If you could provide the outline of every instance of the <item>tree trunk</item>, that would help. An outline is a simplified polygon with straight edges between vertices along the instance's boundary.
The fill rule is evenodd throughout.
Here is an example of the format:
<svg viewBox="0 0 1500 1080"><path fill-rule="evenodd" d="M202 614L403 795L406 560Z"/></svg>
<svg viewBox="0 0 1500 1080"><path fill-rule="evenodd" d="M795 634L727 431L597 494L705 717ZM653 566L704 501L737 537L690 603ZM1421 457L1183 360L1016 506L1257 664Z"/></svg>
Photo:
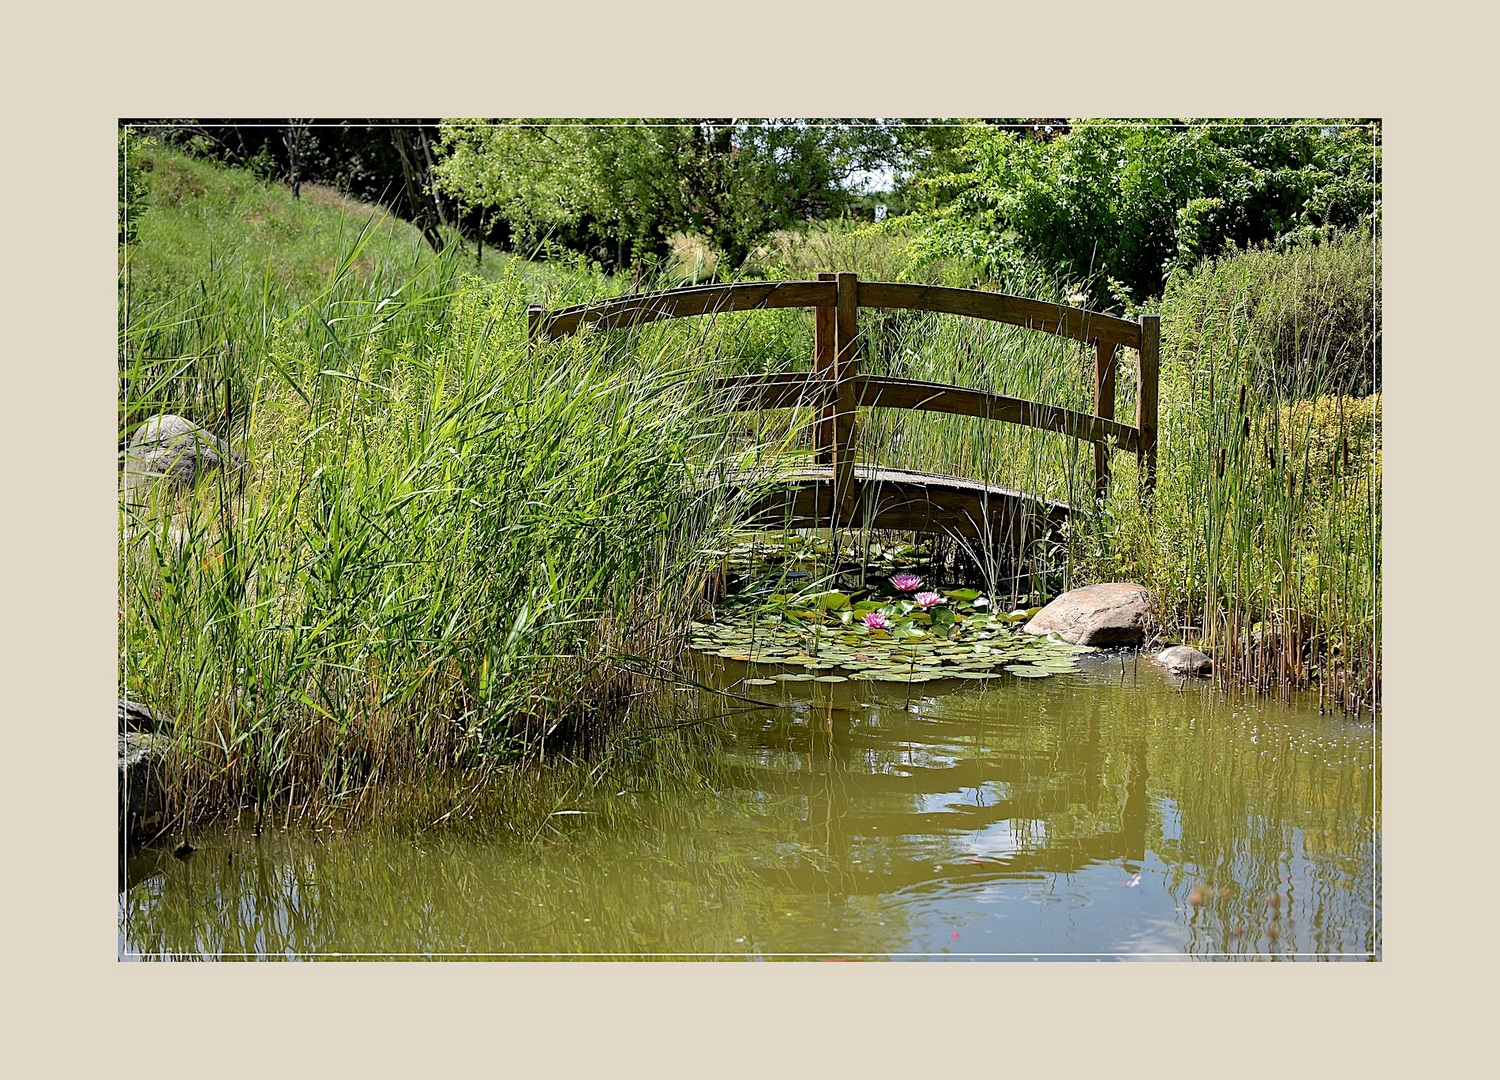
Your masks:
<svg viewBox="0 0 1500 1080"><path fill-rule="evenodd" d="M418 184L407 134L403 127L393 126L392 131L393 142L400 158L407 196L414 220L428 243L436 251L441 251L443 247L442 237L432 223L426 203Z"/></svg>
<svg viewBox="0 0 1500 1080"><path fill-rule="evenodd" d="M300 200L300 186L299 155L303 126L299 125L295 119L289 119L289 125L284 137L284 141L289 157L290 182L292 197L296 200Z"/></svg>
<svg viewBox="0 0 1500 1080"><path fill-rule="evenodd" d="M417 131L425 165L425 170L422 177L423 188L430 194L439 222L445 229L449 223L443 208L441 199L433 188L432 183L432 178L435 172L435 165L429 147L429 142L426 136L425 129L418 127Z"/></svg>

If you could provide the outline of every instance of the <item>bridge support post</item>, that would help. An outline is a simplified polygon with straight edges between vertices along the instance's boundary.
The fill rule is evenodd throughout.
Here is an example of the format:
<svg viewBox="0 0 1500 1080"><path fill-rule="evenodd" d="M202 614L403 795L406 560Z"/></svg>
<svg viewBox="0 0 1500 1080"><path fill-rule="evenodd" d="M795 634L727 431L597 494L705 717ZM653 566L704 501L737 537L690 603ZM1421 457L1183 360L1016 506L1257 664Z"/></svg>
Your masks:
<svg viewBox="0 0 1500 1080"><path fill-rule="evenodd" d="M528 351L534 349L538 335L540 331L544 314L544 308L538 304L529 304L527 311L527 335Z"/></svg>
<svg viewBox="0 0 1500 1080"><path fill-rule="evenodd" d="M820 306L814 308L814 344L813 369L819 391L827 393L819 399L814 430L815 460L819 466L833 466L836 406L834 391L836 365L836 306ZM836 281L836 274L824 272L818 274L818 281Z"/></svg>
<svg viewBox="0 0 1500 1080"><path fill-rule="evenodd" d="M1139 433L1138 459L1143 496L1150 497L1154 491L1157 469L1159 347L1160 335L1160 316L1143 314L1140 318L1141 341L1137 398L1137 426Z"/></svg>
<svg viewBox="0 0 1500 1080"><path fill-rule="evenodd" d="M1115 367L1116 347L1114 343L1097 342L1094 372L1095 398L1095 415L1101 418L1113 420L1115 416ZM1095 468L1095 498L1102 503L1107 499L1110 480L1110 458L1111 448L1103 441L1095 441L1094 446Z"/></svg>
<svg viewBox="0 0 1500 1080"><path fill-rule="evenodd" d="M833 450L834 470L832 528L837 529L852 518L854 485L853 481L856 396L855 380L858 374L858 279L854 272L841 272L836 275L837 293L835 316L836 339Z"/></svg>

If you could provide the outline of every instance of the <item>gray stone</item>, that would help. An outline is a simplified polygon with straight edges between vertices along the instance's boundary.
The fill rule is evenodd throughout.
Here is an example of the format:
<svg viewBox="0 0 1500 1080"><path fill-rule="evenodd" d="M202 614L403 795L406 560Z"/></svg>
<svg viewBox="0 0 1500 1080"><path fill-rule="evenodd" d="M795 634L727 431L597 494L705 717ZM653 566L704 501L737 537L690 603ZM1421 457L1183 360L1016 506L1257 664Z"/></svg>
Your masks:
<svg viewBox="0 0 1500 1080"><path fill-rule="evenodd" d="M119 760L119 827L129 838L136 838L160 825L165 808L163 768L170 745L164 737L144 732L126 731L118 734Z"/></svg>
<svg viewBox="0 0 1500 1080"><path fill-rule="evenodd" d="M132 435L126 457L126 487L137 488L159 478L181 490L188 490L209 472L226 464L233 468L240 468L245 459L206 429L180 416L164 414L151 418Z"/></svg>
<svg viewBox="0 0 1500 1080"><path fill-rule="evenodd" d="M171 718L142 704L121 698L117 702L119 731L123 732L130 731L170 734L175 725Z"/></svg>
<svg viewBox="0 0 1500 1080"><path fill-rule="evenodd" d="M1139 644L1143 640L1146 622L1152 607L1149 596L1142 586L1126 582L1112 582L1092 585L1069 591L1058 597L1036 614L1023 628L1029 635L1055 634L1072 643L1095 646Z"/></svg>
<svg viewBox="0 0 1500 1080"><path fill-rule="evenodd" d="M1190 647L1178 645L1167 648L1155 657L1156 662L1176 674L1185 675L1208 676L1213 672L1213 660L1204 653Z"/></svg>

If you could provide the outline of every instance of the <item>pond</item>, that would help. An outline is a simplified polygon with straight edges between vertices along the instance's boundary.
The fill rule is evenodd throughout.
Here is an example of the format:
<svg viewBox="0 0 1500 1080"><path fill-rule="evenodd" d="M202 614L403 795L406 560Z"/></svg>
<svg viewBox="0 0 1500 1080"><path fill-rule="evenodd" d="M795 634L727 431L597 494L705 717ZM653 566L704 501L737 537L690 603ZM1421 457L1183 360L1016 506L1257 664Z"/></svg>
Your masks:
<svg viewBox="0 0 1500 1080"><path fill-rule="evenodd" d="M704 720L678 768L683 783L632 785L628 775L582 805L561 806L534 834L522 836L497 818L451 827L344 832L228 826L193 837L200 850L181 861L165 845L134 852L123 871L119 903L119 958L504 957L794 959L1380 959L1380 727L1318 714L1316 696L1285 702L1171 677L1131 650L1083 655L1073 673L1044 679L943 680L910 687L872 682L835 701L816 683L752 687L762 706L682 688L679 720ZM744 667L713 659L715 677L733 683Z"/></svg>

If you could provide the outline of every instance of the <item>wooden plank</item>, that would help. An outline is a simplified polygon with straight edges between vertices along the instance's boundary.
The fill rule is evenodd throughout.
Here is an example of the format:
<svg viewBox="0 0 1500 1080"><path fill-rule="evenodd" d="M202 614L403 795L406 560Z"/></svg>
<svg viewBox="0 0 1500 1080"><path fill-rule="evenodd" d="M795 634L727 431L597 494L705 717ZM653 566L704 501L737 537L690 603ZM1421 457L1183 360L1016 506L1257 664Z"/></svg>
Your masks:
<svg viewBox="0 0 1500 1080"><path fill-rule="evenodd" d="M835 483L833 494L835 526L844 519L851 505L854 458L855 414L857 403L857 392L854 380L858 374L858 281L855 273L841 272L836 277L836 357L835 361L836 405L833 447L834 451Z"/></svg>
<svg viewBox="0 0 1500 1080"><path fill-rule="evenodd" d="M1139 348L1141 329L1138 324L1110 315L1005 294L937 286L874 282L859 282L859 300L860 306L932 311L968 316L1040 330L1086 342L1105 342Z"/></svg>
<svg viewBox="0 0 1500 1080"><path fill-rule="evenodd" d="M1094 369L1095 399L1095 414L1100 418L1113 420L1115 411L1115 356L1117 347L1112 344L1101 342L1097 345ZM1107 499L1110 476L1110 465L1108 448L1103 441L1094 441L1096 499L1102 502Z"/></svg>
<svg viewBox="0 0 1500 1080"><path fill-rule="evenodd" d="M822 282L800 281L796 282L761 282L671 290L615 299L592 305L580 305L551 312L543 317L541 333L549 341L577 332L586 325L594 325L602 329L614 329L650 322L724 312L778 308L828 306L835 302L836 284Z"/></svg>
<svg viewBox="0 0 1500 1080"><path fill-rule="evenodd" d="M832 383L836 365L836 309L832 306L820 306L814 310L814 371L816 376ZM835 428L836 402L830 399L824 407L815 427L815 443L816 459L820 465L832 465ZM818 274L818 281L835 282L835 274L826 272Z"/></svg>
<svg viewBox="0 0 1500 1080"><path fill-rule="evenodd" d="M806 372L740 375L716 379L710 384L712 392L730 397L736 410L760 410L802 407L826 407L830 397L832 384Z"/></svg>
<svg viewBox="0 0 1500 1080"><path fill-rule="evenodd" d="M858 389L857 403L862 406L900 408L965 415L1035 427L1092 441L1115 440L1119 449L1134 450L1137 442L1135 429L1117 422L1058 407L1048 406L1018 398L941 384L879 376L861 376L856 381Z"/></svg>
<svg viewBox="0 0 1500 1080"><path fill-rule="evenodd" d="M851 482L854 500L844 524L851 526L926 532L949 532L972 537L984 536L1016 547L1045 535L1056 535L1071 513L1068 505L976 481L896 470L856 466ZM784 488L765 495L751 508L750 517L766 523L805 527L827 525L826 510L836 474L832 467L791 471L783 478Z"/></svg>
<svg viewBox="0 0 1500 1080"><path fill-rule="evenodd" d="M1137 400L1137 427L1139 431L1139 442L1137 450L1141 482L1147 494L1154 490L1157 467L1158 417L1158 395L1160 320L1158 315L1143 315L1140 320L1141 338Z"/></svg>

